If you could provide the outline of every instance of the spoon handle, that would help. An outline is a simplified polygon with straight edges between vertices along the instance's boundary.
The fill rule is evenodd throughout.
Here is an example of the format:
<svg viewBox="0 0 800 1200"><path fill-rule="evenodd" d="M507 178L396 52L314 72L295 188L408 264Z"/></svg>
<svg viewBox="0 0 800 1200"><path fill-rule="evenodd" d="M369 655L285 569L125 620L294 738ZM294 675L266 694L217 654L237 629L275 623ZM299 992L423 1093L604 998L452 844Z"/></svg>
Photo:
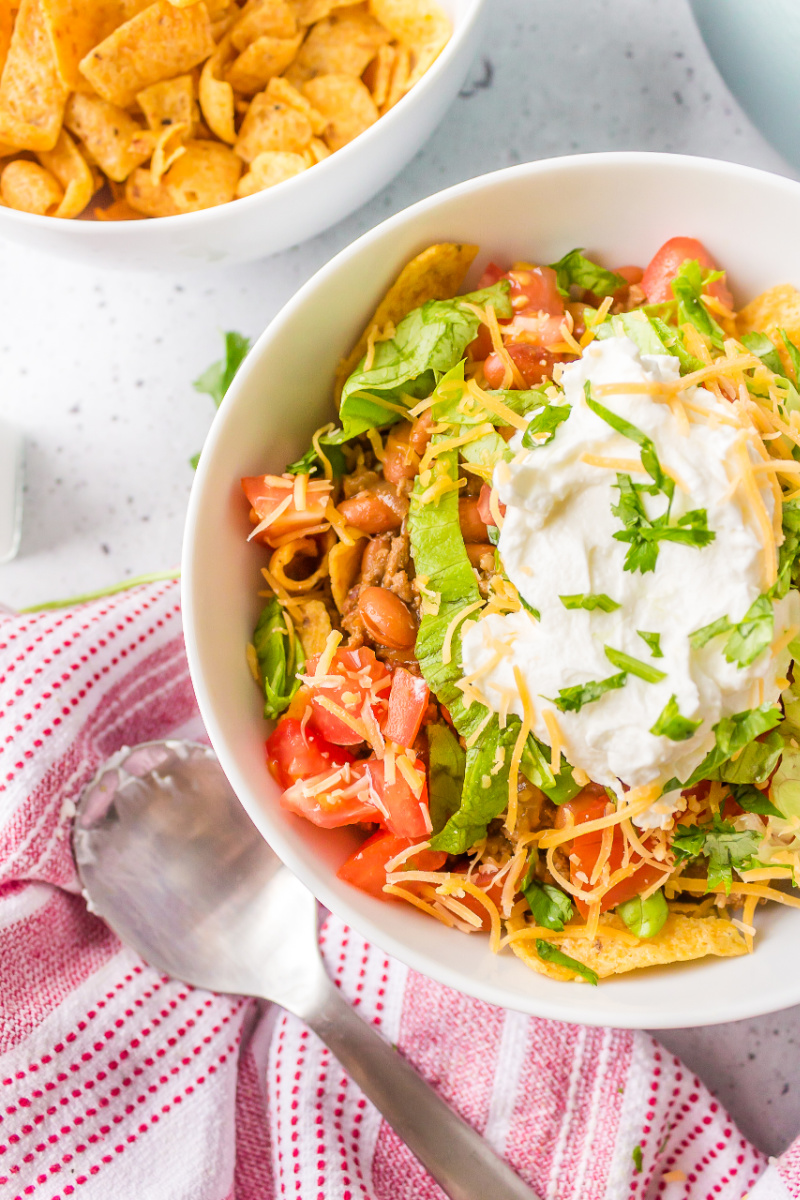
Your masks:
<svg viewBox="0 0 800 1200"><path fill-rule="evenodd" d="M539 1200L512 1169L496 1155L486 1140L461 1119L399 1053L357 1015L332 984L328 984L311 1010L302 1014L306 1022L335 1055L342 1065L451 1200Z"/></svg>

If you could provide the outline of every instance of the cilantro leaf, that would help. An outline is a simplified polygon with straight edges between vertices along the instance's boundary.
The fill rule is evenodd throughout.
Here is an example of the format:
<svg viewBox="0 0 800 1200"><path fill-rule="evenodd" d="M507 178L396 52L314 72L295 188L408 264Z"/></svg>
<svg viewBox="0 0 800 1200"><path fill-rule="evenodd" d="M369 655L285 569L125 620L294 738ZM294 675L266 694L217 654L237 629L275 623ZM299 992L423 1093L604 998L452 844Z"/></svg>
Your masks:
<svg viewBox="0 0 800 1200"><path fill-rule="evenodd" d="M569 610L582 609L589 611L593 611L598 608L609 614L622 606L603 593L578 593L576 594L560 595L559 598L565 608Z"/></svg>
<svg viewBox="0 0 800 1200"><path fill-rule="evenodd" d="M696 857L702 854L708 858L708 892L721 886L728 894L733 880L732 873L734 869L740 872L747 869L752 865L764 835L751 830L739 831L732 824L715 817L713 822L700 826L679 826L671 844L677 860Z"/></svg>
<svg viewBox="0 0 800 1200"><path fill-rule="evenodd" d="M293 475L306 474L317 477L324 474L324 470L320 456L313 444L301 458L290 464L285 468L285 472ZM346 465L344 455L336 444L329 444L324 436L318 440L323 453L330 463L333 475L338 478L345 473Z"/></svg>
<svg viewBox="0 0 800 1200"><path fill-rule="evenodd" d="M550 754L546 752L545 747L530 732L523 751L520 768L528 780L542 791L555 805L560 805L574 798L581 789L574 779L571 767L562 754L559 772L554 774L550 765Z"/></svg>
<svg viewBox="0 0 800 1200"><path fill-rule="evenodd" d="M211 397L217 407L219 407L237 372L250 348L250 339L234 331L224 333L224 357L207 368L193 383L194 389Z"/></svg>
<svg viewBox="0 0 800 1200"><path fill-rule="evenodd" d="M666 673L621 651L605 645L604 650L606 656L612 664L623 671L634 675L650 683L656 683L666 678Z"/></svg>
<svg viewBox="0 0 800 1200"><path fill-rule="evenodd" d="M481 320L472 307L492 304L498 317L506 318L512 315L508 281L500 280L497 284L478 292L444 301L431 300L412 310L398 323L393 337L375 344L372 366L365 370L364 359L345 382L340 403L340 415L345 437L350 438L371 428L390 425L401 419L403 414L386 407L386 403L404 408L412 401L431 395L440 377L462 361L467 346L477 335Z"/></svg>
<svg viewBox="0 0 800 1200"><path fill-rule="evenodd" d="M561 932L573 914L573 906L568 896L560 889L550 884L541 884L532 880L526 887L522 887L521 891L528 903L536 925L555 931Z"/></svg>
<svg viewBox="0 0 800 1200"><path fill-rule="evenodd" d="M534 607L520 594L519 595L520 602L523 608L538 620L541 620L541 613ZM491 532L491 529L497 529L496 525L487 527Z"/></svg>
<svg viewBox="0 0 800 1200"><path fill-rule="evenodd" d="M699 826L690 826L678 825L671 843L671 847L677 861L695 857L699 855L705 842L705 830Z"/></svg>
<svg viewBox="0 0 800 1200"><path fill-rule="evenodd" d="M774 770L785 748L784 740L780 732L774 729L757 741L752 741L737 754L735 760L728 759L706 777L734 784L761 783L768 779Z"/></svg>
<svg viewBox="0 0 800 1200"><path fill-rule="evenodd" d="M744 811L751 812L761 815L783 817L784 815L769 799L768 794L749 784L748 785L732 786L731 791L735 800Z"/></svg>
<svg viewBox="0 0 800 1200"><path fill-rule="evenodd" d="M705 626L700 628L689 635L689 640L690 644L693 649L701 649L711 640L715 637L727 632L734 628L733 623L726 617L722 617Z"/></svg>
<svg viewBox="0 0 800 1200"><path fill-rule="evenodd" d="M552 944L542 939L535 939L536 951L540 959L565 968L580 976L593 985L598 985L598 975L589 967L565 954Z"/></svg>
<svg viewBox="0 0 800 1200"><path fill-rule="evenodd" d="M534 415L523 434L522 441L522 446L528 450L549 444L553 439L558 428L570 415L572 408L568 405L547 405ZM534 434L547 434L542 440L534 440Z"/></svg>
<svg viewBox="0 0 800 1200"><path fill-rule="evenodd" d="M656 632L652 632L637 630L637 634L646 644L651 651L652 657L657 658L664 657L663 653L660 647L660 634Z"/></svg>
<svg viewBox="0 0 800 1200"><path fill-rule="evenodd" d="M641 1145L637 1144L633 1149L632 1156L636 1173L641 1173L643 1169L643 1154Z"/></svg>
<svg viewBox="0 0 800 1200"><path fill-rule="evenodd" d="M678 303L678 326L689 322L718 349L723 349L725 336L724 332L708 311L702 295L704 283L709 282L711 278L720 276L706 274L705 279L697 260L687 260L681 266L671 284L671 289Z"/></svg>
<svg viewBox="0 0 800 1200"><path fill-rule="evenodd" d="M549 265L556 272L558 289L564 295L568 295L571 286L576 285L590 292L597 297L612 295L621 288L626 286L626 280L616 273L605 269L585 258L578 248L564 255L558 262Z"/></svg>
<svg viewBox="0 0 800 1200"><path fill-rule="evenodd" d="M558 697L550 701L562 712L579 711L585 704L597 701L607 692L621 688L627 681L627 675L624 671L600 681L589 681L582 685L577 685L560 689Z"/></svg>
<svg viewBox="0 0 800 1200"><path fill-rule="evenodd" d="M721 720L712 727L716 737L716 745L684 782L674 778L664 785L663 792L681 788L688 788L703 780L721 777L720 768L738 765L739 759L733 765L727 761L739 751L745 752L739 757L744 758L750 743L762 734L772 729L781 722L782 716L780 710L766 703L758 707L743 711Z"/></svg>
<svg viewBox="0 0 800 1200"><path fill-rule="evenodd" d="M725 646L724 655L728 662L736 662L741 668L749 665L771 644L774 628L774 612L772 604L768 596L762 595L754 601L745 616L735 627Z"/></svg>
<svg viewBox="0 0 800 1200"><path fill-rule="evenodd" d="M702 723L702 718L695 720L688 719L680 713L676 695L673 694L650 731L655 736L664 736L677 742L686 740L692 736Z"/></svg>

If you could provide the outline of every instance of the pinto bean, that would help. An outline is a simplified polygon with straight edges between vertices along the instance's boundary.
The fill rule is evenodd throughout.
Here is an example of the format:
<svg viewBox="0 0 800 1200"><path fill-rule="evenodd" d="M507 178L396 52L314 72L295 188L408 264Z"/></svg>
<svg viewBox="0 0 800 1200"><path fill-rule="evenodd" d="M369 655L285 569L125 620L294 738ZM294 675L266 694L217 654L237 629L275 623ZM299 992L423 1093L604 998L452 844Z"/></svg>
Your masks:
<svg viewBox="0 0 800 1200"><path fill-rule="evenodd" d="M490 544L472 543L467 542L465 546L470 563L475 567L481 567L482 561L489 555L492 566L494 562L495 547Z"/></svg>
<svg viewBox="0 0 800 1200"><path fill-rule="evenodd" d="M459 520L462 533L466 542L479 543L488 541L487 527L479 512L479 499L475 497L461 497L459 501Z"/></svg>
<svg viewBox="0 0 800 1200"><path fill-rule="evenodd" d="M381 534L370 539L364 551L361 564L361 581L366 585L374 584L382 579L386 566L389 554L391 540L389 534Z"/></svg>
<svg viewBox="0 0 800 1200"><path fill-rule="evenodd" d="M420 459L418 454L409 441L412 429L411 422L403 421L392 427L387 437L383 467L385 477L392 483L397 484L406 479L413 479L418 472Z"/></svg>
<svg viewBox="0 0 800 1200"><path fill-rule="evenodd" d="M372 534L388 532L399 529L408 508L408 500L398 496L394 487L385 480L368 490L362 490L351 498L341 502L338 507L347 523L364 532Z"/></svg>
<svg viewBox="0 0 800 1200"><path fill-rule="evenodd" d="M366 587L361 590L358 602L359 613L370 638L379 645L402 651L410 648L415 644L417 629L417 622L407 606L399 597L385 588L377 587Z"/></svg>
<svg viewBox="0 0 800 1200"><path fill-rule="evenodd" d="M418 455L422 456L426 449L431 436L433 421L433 417L430 409L425 412L413 423L409 437L409 441L412 448Z"/></svg>

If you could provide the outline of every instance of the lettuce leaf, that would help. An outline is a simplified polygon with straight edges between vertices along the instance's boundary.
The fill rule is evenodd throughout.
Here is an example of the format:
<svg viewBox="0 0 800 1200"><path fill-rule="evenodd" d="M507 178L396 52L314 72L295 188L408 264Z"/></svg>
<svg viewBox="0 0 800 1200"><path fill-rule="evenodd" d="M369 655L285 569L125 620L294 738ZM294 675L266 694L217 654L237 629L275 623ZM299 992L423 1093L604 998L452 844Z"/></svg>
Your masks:
<svg viewBox="0 0 800 1200"><path fill-rule="evenodd" d="M520 730L519 718L509 718L505 729L501 730L497 716L493 714L491 719L481 734L478 744L468 749L466 756L466 768L460 808L450 818L442 830L431 839L431 848L453 854L463 854L484 835L489 822L502 813L508 805L508 779L511 755ZM498 769L498 758L502 758L502 766Z"/></svg>
<svg viewBox="0 0 800 1200"><path fill-rule="evenodd" d="M465 773L466 755L457 738L446 724L431 723L425 726L429 748L429 761L428 782L431 820L434 834L438 833L460 806Z"/></svg>
<svg viewBox="0 0 800 1200"><path fill-rule="evenodd" d="M234 331L224 332L224 357L210 366L192 383L195 390L209 395L218 409L237 372L250 348L250 339Z"/></svg>
<svg viewBox="0 0 800 1200"><path fill-rule="evenodd" d="M264 715L268 719L275 719L288 707L300 684L296 676L305 663L305 657L298 637L290 638L283 609L274 597L262 610L253 634L253 643L256 653L260 677L265 697Z"/></svg>
<svg viewBox="0 0 800 1200"><path fill-rule="evenodd" d="M542 939L535 939L536 951L540 959L568 969L579 975L589 983L596 986L598 982L598 975L591 968L567 955L552 944Z"/></svg>
<svg viewBox="0 0 800 1200"><path fill-rule="evenodd" d="M774 729L782 720L781 711L766 702L757 708L749 709L720 720L713 728L716 738L716 744L685 782L674 777L664 785L663 792L690 787L703 780L722 778L721 769L735 768L751 743L762 734ZM728 762L737 751L743 752L733 765ZM752 782L742 778L739 782Z"/></svg>
<svg viewBox="0 0 800 1200"><path fill-rule="evenodd" d="M568 896L560 889L550 884L541 884L537 882L531 882L526 886L522 886L521 891L527 901L536 925L558 932L563 931L565 923L569 921L573 914L572 904Z"/></svg>
<svg viewBox="0 0 800 1200"><path fill-rule="evenodd" d="M723 350L725 336L724 332L708 311L703 298L703 285L711 279L720 277L717 273L706 273L705 278L697 260L687 260L681 266L671 284L673 294L678 302L678 326L689 322L718 349Z"/></svg>
<svg viewBox="0 0 800 1200"><path fill-rule="evenodd" d="M703 363L686 350L680 331L668 325L661 318L649 315L641 310L634 311L609 318L598 327L596 331L598 338L627 335L634 343L641 353L650 355L669 354L679 359L681 375L687 374L702 367Z"/></svg>
<svg viewBox="0 0 800 1200"><path fill-rule="evenodd" d="M566 254L557 262L549 265L556 272L558 288L562 295L568 296L571 285L579 286L598 297L612 295L621 288L626 286L626 280L615 272L603 268L583 256L580 249L574 249Z"/></svg>
<svg viewBox="0 0 800 1200"><path fill-rule="evenodd" d="M566 803L577 795L581 788L574 780L571 767L562 755L559 773L554 775L550 766L550 751L530 732L524 748L520 766L523 773L530 783L539 788L556 805Z"/></svg>
<svg viewBox="0 0 800 1200"><path fill-rule="evenodd" d="M440 378L460 362L468 345L477 334L481 319L466 305L493 305L498 317L507 318L512 315L508 281L502 280L491 287L448 301L429 301L411 312L399 322L393 338L376 343L373 362L369 370L364 369L364 359L344 384L340 406L340 416L345 436L350 438L371 428L390 425L401 419L402 415L381 404L381 400L390 404L411 407L409 402L431 395Z"/></svg>

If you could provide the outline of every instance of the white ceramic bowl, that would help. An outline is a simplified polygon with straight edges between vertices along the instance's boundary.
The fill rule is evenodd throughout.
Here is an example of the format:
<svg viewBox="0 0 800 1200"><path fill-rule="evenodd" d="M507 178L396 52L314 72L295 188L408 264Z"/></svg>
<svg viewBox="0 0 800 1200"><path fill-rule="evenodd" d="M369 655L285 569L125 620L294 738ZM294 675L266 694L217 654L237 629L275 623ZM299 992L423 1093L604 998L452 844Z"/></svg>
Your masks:
<svg viewBox="0 0 800 1200"><path fill-rule="evenodd" d="M390 112L352 142L310 170L266 191L213 208L178 216L127 222L99 222L88 220L59 220L0 207L0 236L21 244L101 267L169 272L218 264L229 265L265 257L313 237L353 212L387 184L425 143L442 118L462 84L478 48L486 0L438 0L452 21L453 33L448 45L419 83Z"/></svg>
<svg viewBox="0 0 800 1200"><path fill-rule="evenodd" d="M348 351L401 265L424 247L444 238L482 244L470 284L487 259L549 262L578 245L610 264L646 262L667 237L682 234L699 237L726 268L736 296L743 300L776 282L800 282L800 184L743 167L702 159L642 153L618 153L563 158L514 167L452 188L393 217L343 251L304 286L258 340L221 407L204 448L189 507L184 546L183 591L186 640L193 682L207 729L225 771L248 813L281 857L327 906L388 952L443 983L490 1002L537 1015L592 1024L632 1027L692 1026L754 1016L800 1002L800 914L777 905L758 913L759 936L755 956L654 969L605 981L597 988L554 982L533 973L508 952L493 957L485 937L458 934L405 906L380 902L335 879L335 871L357 840L349 830L325 832L279 809L277 787L266 770L261 703L243 654L261 603L257 597L264 552L245 540L249 527L238 477L281 470L307 447L313 430L331 417L331 382L337 360Z"/></svg>

